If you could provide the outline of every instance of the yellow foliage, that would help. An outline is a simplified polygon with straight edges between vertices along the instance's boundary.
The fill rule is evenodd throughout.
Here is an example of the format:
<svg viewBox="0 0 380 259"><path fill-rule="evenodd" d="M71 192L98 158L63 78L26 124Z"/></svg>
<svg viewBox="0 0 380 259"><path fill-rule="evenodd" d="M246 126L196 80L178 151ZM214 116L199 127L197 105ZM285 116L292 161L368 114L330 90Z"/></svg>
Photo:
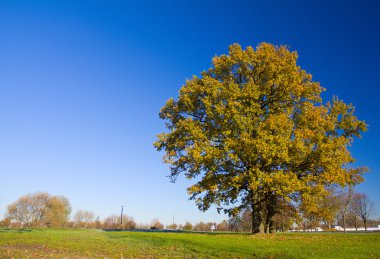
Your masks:
<svg viewBox="0 0 380 259"><path fill-rule="evenodd" d="M172 181L182 172L190 179L196 178L197 183L187 189L191 197L196 200L200 210L206 210L213 204L217 204L218 208L233 213L246 206L257 204L269 197L300 201L313 212L313 198L323 197L328 187L337 184L343 186L361 182L365 168L355 168L351 165L354 160L348 149L355 136L359 137L366 129L366 124L355 117L353 107L334 97L331 103L323 104L320 94L324 90L319 83L312 80L312 76L297 65L298 54L283 46L277 47L267 43L262 43L255 49L251 47L244 49L238 44L230 45L228 54L214 57L212 61L212 67L189 80L181 88L177 99L171 98L161 110L160 117L166 121L168 132L158 135L158 139L154 144L157 149L165 151L164 161L170 165Z"/></svg>

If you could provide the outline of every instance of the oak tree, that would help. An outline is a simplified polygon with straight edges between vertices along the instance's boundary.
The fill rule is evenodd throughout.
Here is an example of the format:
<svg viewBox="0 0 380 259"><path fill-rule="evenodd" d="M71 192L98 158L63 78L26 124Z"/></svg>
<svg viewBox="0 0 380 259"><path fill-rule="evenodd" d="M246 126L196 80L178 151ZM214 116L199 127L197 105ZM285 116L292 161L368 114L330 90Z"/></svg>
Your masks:
<svg viewBox="0 0 380 259"><path fill-rule="evenodd" d="M252 213L252 232L263 231L263 204L275 207L277 200L300 202L309 200L313 197L324 195L327 187L335 184L344 186L361 182L365 168L352 166L354 160L348 148L352 143L355 136L360 137L361 133L366 130L366 124L354 115L354 107L334 97L331 102L323 103L320 95L324 90L319 83L312 80L312 76L297 64L298 53L290 51L285 45L279 47L263 42L255 49L251 47L244 49L238 44L230 45L228 55L214 56L211 68L187 81L180 89L178 99L170 98L160 112L160 118L165 120L168 131L158 135L158 139L154 144L157 150L165 152L163 160L170 165L170 177L173 182L182 174L196 182L188 188L189 197L195 200L199 209L204 211L215 205L219 211L234 215L249 207Z"/></svg>

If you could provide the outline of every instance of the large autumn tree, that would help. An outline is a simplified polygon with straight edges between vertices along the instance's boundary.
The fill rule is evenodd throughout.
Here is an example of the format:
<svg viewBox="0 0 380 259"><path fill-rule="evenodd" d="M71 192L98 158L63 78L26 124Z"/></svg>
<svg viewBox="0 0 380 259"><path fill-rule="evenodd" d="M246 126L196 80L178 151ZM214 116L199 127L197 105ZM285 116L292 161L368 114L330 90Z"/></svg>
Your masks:
<svg viewBox="0 0 380 259"><path fill-rule="evenodd" d="M160 112L160 118L166 121L167 132L158 135L158 139L154 144L159 151L165 151L164 162L170 164L170 177L173 182L182 173L188 178L197 181L187 189L190 197L195 200L200 210L205 211L214 203L219 211L234 215L249 207L252 213L252 232L264 231L263 225L268 222L267 227L276 211L276 204L280 201L304 202L306 207L316 197L324 195L331 184L345 186L361 182L365 168L352 167L354 160L348 149L354 138L366 130L366 124L355 116L353 106L333 97L331 102L323 103L320 95L324 90L318 82L314 82L311 75L297 65L297 54L284 46L279 47L263 42L256 49L249 47L243 50L239 44L230 45L228 55L215 56L212 61L212 67L189 80L181 88L177 99L170 98Z"/></svg>

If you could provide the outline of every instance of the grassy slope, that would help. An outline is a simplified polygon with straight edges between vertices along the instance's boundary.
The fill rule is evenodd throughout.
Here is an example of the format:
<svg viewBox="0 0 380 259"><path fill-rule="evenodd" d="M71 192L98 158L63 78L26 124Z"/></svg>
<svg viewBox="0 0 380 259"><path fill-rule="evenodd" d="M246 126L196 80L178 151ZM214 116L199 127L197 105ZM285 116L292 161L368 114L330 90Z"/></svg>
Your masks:
<svg viewBox="0 0 380 259"><path fill-rule="evenodd" d="M106 232L95 230L32 230L24 231L0 229L0 258L7 257L82 257L109 257L116 258L133 256L144 257L152 256L157 257L171 256L188 257L279 257L297 258L301 257L326 258L380 258L380 233L360 234L348 234L344 235L340 233L335 234L323 233L286 233L269 235L223 234L175 233L112 232Z"/></svg>

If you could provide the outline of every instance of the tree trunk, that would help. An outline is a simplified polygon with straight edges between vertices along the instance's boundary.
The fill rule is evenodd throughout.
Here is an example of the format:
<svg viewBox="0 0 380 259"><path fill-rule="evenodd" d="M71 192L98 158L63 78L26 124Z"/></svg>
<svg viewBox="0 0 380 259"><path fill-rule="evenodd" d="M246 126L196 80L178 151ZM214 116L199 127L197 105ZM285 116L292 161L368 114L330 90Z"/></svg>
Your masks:
<svg viewBox="0 0 380 259"><path fill-rule="evenodd" d="M367 231L367 220L365 219L366 220L362 220L364 221L365 231Z"/></svg>
<svg viewBox="0 0 380 259"><path fill-rule="evenodd" d="M266 199L261 205L261 210L264 218L265 226L265 233L272 233L275 231L274 227L274 223L273 218L276 213L276 204L277 206L276 200L277 202L276 196L270 193L266 193Z"/></svg>
<svg viewBox="0 0 380 259"><path fill-rule="evenodd" d="M346 234L346 224L345 215L343 212L342 216L343 218L343 222L344 234Z"/></svg>
<svg viewBox="0 0 380 259"><path fill-rule="evenodd" d="M275 232L274 223L272 219L272 217L269 217L266 222L266 233L273 233Z"/></svg>
<svg viewBox="0 0 380 259"><path fill-rule="evenodd" d="M263 225L261 213L260 206L256 204L254 199L252 199L252 202L251 207L252 205L251 222L252 226L251 227L251 232L252 234L259 233L264 233L264 227Z"/></svg>

